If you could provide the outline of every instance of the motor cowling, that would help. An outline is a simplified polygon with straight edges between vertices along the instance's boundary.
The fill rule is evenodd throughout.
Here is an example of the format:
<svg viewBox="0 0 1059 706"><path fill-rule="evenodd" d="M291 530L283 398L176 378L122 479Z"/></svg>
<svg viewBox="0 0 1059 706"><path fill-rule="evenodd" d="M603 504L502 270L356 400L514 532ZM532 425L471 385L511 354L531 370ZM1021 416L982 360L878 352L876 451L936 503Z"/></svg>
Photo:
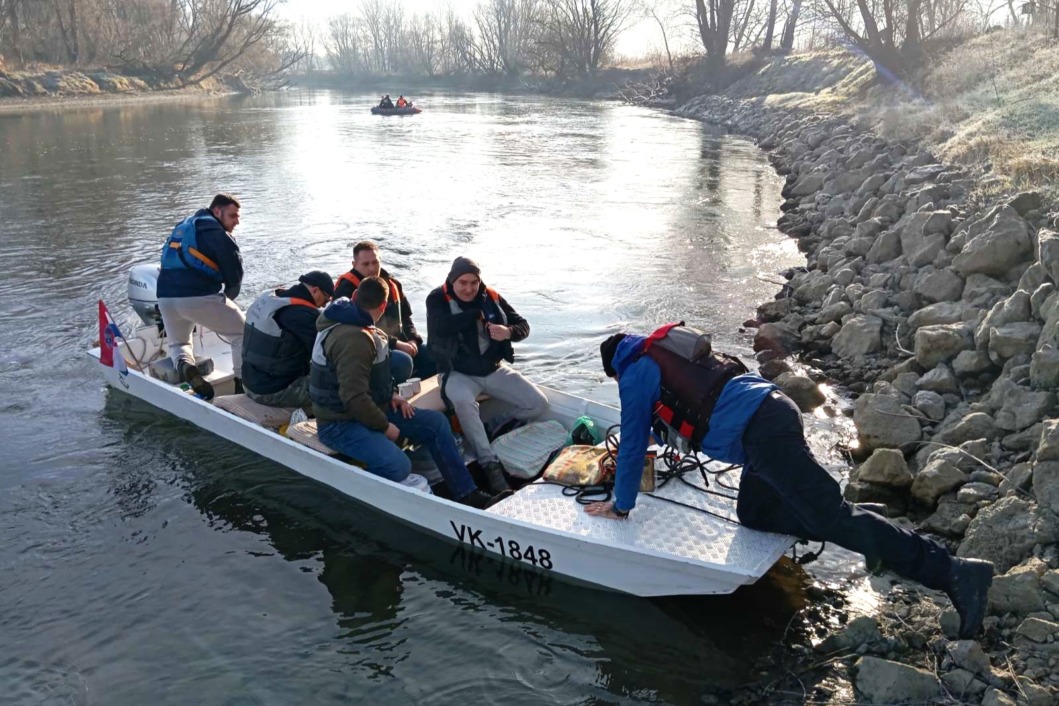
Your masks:
<svg viewBox="0 0 1059 706"><path fill-rule="evenodd" d="M157 264L144 264L135 266L129 272L127 288L129 303L145 325L155 325L161 328L162 320L158 307L157 290L157 284L161 266Z"/></svg>

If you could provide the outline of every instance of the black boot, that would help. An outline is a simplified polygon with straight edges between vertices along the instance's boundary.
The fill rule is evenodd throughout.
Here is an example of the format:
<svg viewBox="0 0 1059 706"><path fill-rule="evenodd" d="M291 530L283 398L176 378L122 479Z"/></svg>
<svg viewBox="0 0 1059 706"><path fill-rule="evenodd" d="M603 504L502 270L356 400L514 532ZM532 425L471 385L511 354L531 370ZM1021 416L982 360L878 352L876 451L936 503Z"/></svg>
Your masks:
<svg viewBox="0 0 1059 706"><path fill-rule="evenodd" d="M234 377L234 394L244 394L244 389L241 380L242 379L238 377Z"/></svg>
<svg viewBox="0 0 1059 706"><path fill-rule="evenodd" d="M189 384L194 392L199 395L205 400L211 400L214 396L214 390L211 384L206 380L196 365L183 360L181 360L178 369L181 380Z"/></svg>
<svg viewBox="0 0 1059 706"><path fill-rule="evenodd" d="M972 639L980 632L988 603L988 591L991 585L993 576L993 563L981 560L953 558L950 585L946 592L960 617L960 627L958 635L960 640Z"/></svg>
<svg viewBox="0 0 1059 706"><path fill-rule="evenodd" d="M484 491L476 489L470 493L459 499L457 502L479 509L486 509L496 502L497 498Z"/></svg>
<svg viewBox="0 0 1059 706"><path fill-rule="evenodd" d="M492 461L480 465L488 483L490 491L494 493L499 493L510 490L510 486L507 482L503 469L499 461Z"/></svg>

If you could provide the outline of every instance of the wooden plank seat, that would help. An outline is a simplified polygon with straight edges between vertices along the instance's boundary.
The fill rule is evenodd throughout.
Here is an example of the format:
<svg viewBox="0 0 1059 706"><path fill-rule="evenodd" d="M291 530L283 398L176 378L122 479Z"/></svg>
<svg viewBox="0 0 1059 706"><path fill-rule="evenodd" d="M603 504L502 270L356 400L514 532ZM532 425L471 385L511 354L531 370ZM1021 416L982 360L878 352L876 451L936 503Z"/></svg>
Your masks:
<svg viewBox="0 0 1059 706"><path fill-rule="evenodd" d="M270 429L278 429L289 421L292 414L296 408L272 407L255 402L244 394L235 394L215 397L213 401L214 405L240 418Z"/></svg>
<svg viewBox="0 0 1059 706"><path fill-rule="evenodd" d="M295 441L326 455L335 456L340 454L319 441L317 430L317 423L315 419L310 420L299 422L287 428L287 437Z"/></svg>

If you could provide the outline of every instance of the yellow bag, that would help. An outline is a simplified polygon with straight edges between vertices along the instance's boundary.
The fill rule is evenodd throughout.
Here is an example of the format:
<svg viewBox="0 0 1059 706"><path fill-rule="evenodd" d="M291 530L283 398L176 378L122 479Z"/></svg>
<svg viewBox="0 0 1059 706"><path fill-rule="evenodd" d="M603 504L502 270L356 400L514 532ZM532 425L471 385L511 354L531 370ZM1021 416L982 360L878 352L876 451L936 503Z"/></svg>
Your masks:
<svg viewBox="0 0 1059 706"><path fill-rule="evenodd" d="M606 448L578 445L562 448L562 450L543 473L543 479L569 486L583 486L600 484L608 474L608 469L603 465L608 456Z"/></svg>

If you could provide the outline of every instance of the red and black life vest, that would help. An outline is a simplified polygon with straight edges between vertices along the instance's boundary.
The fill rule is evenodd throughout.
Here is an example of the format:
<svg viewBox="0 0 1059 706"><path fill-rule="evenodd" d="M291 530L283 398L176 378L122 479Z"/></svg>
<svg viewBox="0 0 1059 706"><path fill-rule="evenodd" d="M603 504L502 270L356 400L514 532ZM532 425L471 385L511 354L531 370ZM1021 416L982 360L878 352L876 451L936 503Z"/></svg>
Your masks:
<svg viewBox="0 0 1059 706"><path fill-rule="evenodd" d="M697 451L708 430L710 417L725 385L732 378L750 371L738 358L711 351L708 335L680 323L666 324L646 338L642 353L656 362L661 372L661 395L653 411L655 432L669 445L678 446L678 440L671 437L674 433L684 440L688 449Z"/></svg>

